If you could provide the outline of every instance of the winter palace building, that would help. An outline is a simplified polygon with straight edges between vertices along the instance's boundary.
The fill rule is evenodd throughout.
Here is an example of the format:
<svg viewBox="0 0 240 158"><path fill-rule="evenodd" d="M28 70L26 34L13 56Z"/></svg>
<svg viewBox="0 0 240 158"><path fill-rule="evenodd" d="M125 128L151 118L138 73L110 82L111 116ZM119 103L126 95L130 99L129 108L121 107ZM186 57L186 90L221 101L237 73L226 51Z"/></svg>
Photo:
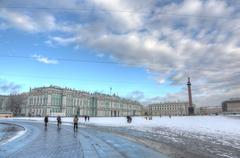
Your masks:
<svg viewBox="0 0 240 158"><path fill-rule="evenodd" d="M97 93L88 93L83 91L75 90L67 88L63 88L55 86L51 86L49 87L43 87L31 89L28 96L27 107L26 105L25 115L38 116L46 116L44 115L54 116L58 115L65 116L83 115L96 116L124 116L131 115L135 116L137 115L141 115L142 105L138 102L126 99L121 98L115 95L109 95Z"/></svg>
<svg viewBox="0 0 240 158"><path fill-rule="evenodd" d="M24 102L21 108L21 116L46 116L44 115L52 116L72 116L76 115L81 116L86 115L95 117L106 117L125 116L129 115L133 116L146 115L156 116L165 115L188 115L189 102L167 102L151 104L147 106L143 107L139 102L126 99L120 97L115 95L110 95L99 93L90 93L83 91L66 88L63 88L55 86L49 86L47 87L42 87L31 89L26 93L18 94L20 95L24 95ZM0 113L10 112L6 105L9 96L0 95Z"/></svg>

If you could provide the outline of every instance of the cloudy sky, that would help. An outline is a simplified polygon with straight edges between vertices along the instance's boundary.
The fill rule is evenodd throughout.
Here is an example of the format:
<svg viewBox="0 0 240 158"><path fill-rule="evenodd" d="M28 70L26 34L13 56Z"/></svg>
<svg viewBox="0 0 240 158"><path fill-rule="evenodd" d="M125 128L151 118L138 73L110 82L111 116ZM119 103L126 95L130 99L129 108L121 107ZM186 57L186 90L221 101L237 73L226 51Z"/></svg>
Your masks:
<svg viewBox="0 0 240 158"><path fill-rule="evenodd" d="M224 99L240 97L240 2L233 0L163 0L159 1L149 0L85 0L46 0L39 1L23 0L0 0L0 94L28 91L30 87L54 85L73 88L93 92L109 93L112 86L112 92L124 97L136 99L144 103L162 101L187 101L186 81L188 76L192 78L193 97L194 103L200 106L220 105Z"/></svg>

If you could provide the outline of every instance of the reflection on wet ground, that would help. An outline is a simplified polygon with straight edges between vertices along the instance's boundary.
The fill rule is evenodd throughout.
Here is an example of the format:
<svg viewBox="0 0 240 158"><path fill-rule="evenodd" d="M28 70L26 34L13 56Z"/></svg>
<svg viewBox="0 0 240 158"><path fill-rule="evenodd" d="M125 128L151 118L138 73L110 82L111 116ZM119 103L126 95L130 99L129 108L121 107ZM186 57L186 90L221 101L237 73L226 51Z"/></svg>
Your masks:
<svg viewBox="0 0 240 158"><path fill-rule="evenodd" d="M0 123L0 145L6 142L13 137L20 131L22 131L25 129L21 127L13 124L5 123Z"/></svg>
<svg viewBox="0 0 240 158"><path fill-rule="evenodd" d="M49 124L46 129L41 123L29 122L22 122L15 122L27 129L25 134L22 137L22 138L2 146L2 149L0 149L0 157L17 158L26 158L24 157L33 158L46 157L53 158L57 157L60 158L64 158L69 157L74 158L82 158L86 157L93 158L113 157L122 158L137 158L141 157L156 158L166 158L168 157L158 152L139 143L132 141L120 136L107 132L97 130L97 128L80 127L78 131L74 131L72 126L62 126L61 128L57 128L55 124Z"/></svg>

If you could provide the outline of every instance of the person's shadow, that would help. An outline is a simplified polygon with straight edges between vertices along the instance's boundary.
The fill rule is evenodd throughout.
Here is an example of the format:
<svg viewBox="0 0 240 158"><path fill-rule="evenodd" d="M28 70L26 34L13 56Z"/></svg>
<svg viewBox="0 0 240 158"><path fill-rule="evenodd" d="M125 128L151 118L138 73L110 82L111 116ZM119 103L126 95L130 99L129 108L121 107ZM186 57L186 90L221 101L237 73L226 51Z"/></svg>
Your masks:
<svg viewBox="0 0 240 158"><path fill-rule="evenodd" d="M77 132L74 131L73 135L75 139L76 137L77 139Z"/></svg>
<svg viewBox="0 0 240 158"><path fill-rule="evenodd" d="M47 131L47 126L45 126L44 129L44 131Z"/></svg>
<svg viewBox="0 0 240 158"><path fill-rule="evenodd" d="M57 129L57 132L60 132L61 128L59 126Z"/></svg>

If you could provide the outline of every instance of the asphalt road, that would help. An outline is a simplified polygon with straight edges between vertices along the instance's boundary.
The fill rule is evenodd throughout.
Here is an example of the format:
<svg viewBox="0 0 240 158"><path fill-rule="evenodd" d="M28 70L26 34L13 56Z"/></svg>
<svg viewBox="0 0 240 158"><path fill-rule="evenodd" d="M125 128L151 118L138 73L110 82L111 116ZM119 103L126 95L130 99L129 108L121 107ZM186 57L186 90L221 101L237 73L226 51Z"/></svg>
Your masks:
<svg viewBox="0 0 240 158"><path fill-rule="evenodd" d="M156 151L141 144L132 141L124 137L117 135L110 132L103 131L93 127L80 127L77 132L74 132L73 127L68 125L63 125L59 130L55 124L49 124L46 129L42 123L28 121L12 121L12 123L23 126L26 131L24 135L4 145L0 146L0 157L15 158L52 158L50 157L59 158L123 158L166 158L168 157Z"/></svg>

